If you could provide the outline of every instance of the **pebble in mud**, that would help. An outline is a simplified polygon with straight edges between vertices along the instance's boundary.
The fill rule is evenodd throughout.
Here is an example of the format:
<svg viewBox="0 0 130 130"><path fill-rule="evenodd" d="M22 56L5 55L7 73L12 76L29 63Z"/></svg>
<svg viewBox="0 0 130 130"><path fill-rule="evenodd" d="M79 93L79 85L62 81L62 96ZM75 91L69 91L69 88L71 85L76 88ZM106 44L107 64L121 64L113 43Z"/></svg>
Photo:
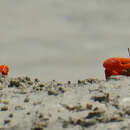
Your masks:
<svg viewBox="0 0 130 130"><path fill-rule="evenodd" d="M19 87L23 85L18 81L16 80L11 80L8 86L9 87L14 87L18 88Z"/></svg>
<svg viewBox="0 0 130 130"><path fill-rule="evenodd" d="M44 126L43 128L43 125L41 121L35 121L33 124L33 128L30 130L43 130Z"/></svg>
<svg viewBox="0 0 130 130"><path fill-rule="evenodd" d="M92 104L88 104L86 105L87 109L90 109L91 110L93 106Z"/></svg>
<svg viewBox="0 0 130 130"><path fill-rule="evenodd" d="M2 103L6 105L10 104L11 103L7 100L4 100L0 99L0 103Z"/></svg>
<svg viewBox="0 0 130 130"><path fill-rule="evenodd" d="M11 122L11 120L7 119L9 120L4 120L4 123L5 125Z"/></svg>
<svg viewBox="0 0 130 130"><path fill-rule="evenodd" d="M52 95L57 96L58 94L59 93L55 90L48 90L48 95Z"/></svg>
<svg viewBox="0 0 130 130"><path fill-rule="evenodd" d="M24 110L25 108L22 106L18 106L20 105L16 106L15 105L15 109L16 111L20 110Z"/></svg>
<svg viewBox="0 0 130 130"><path fill-rule="evenodd" d="M25 114L29 115L32 113L28 112Z"/></svg>
<svg viewBox="0 0 130 130"><path fill-rule="evenodd" d="M68 81L68 84L71 84L71 81Z"/></svg>
<svg viewBox="0 0 130 130"><path fill-rule="evenodd" d="M39 83L37 84L36 84L33 86L33 90L40 91L42 91L45 86L45 84L43 83Z"/></svg>
<svg viewBox="0 0 130 130"><path fill-rule="evenodd" d="M123 98L120 103L120 105L125 112L126 114L130 115L130 97L125 97L127 98Z"/></svg>
<svg viewBox="0 0 130 130"><path fill-rule="evenodd" d="M22 90L16 93L23 94L27 94L27 91L23 89L20 89Z"/></svg>
<svg viewBox="0 0 130 130"><path fill-rule="evenodd" d="M36 112L36 114L35 118L37 118L33 121L33 125L32 130L42 130L48 126L49 122L49 118L47 117L45 117L43 113Z"/></svg>
<svg viewBox="0 0 130 130"><path fill-rule="evenodd" d="M33 102L33 104L34 106L39 105L43 102L41 101L37 101Z"/></svg>
<svg viewBox="0 0 130 130"><path fill-rule="evenodd" d="M90 111L87 116L86 118L88 119L96 117L100 117L106 112L104 108L102 107L98 108L100 107L95 107L94 110Z"/></svg>
<svg viewBox="0 0 130 130"><path fill-rule="evenodd" d="M25 103L28 103L30 100L29 96L28 98L27 96L24 100Z"/></svg>
<svg viewBox="0 0 130 130"><path fill-rule="evenodd" d="M41 81L37 78L35 78L34 81L35 82L37 83Z"/></svg>
<svg viewBox="0 0 130 130"><path fill-rule="evenodd" d="M36 90L38 90L42 91L45 86L45 84L44 83L40 83L36 86Z"/></svg>
<svg viewBox="0 0 130 130"><path fill-rule="evenodd" d="M70 125L74 125L74 126L78 125L82 127L89 127L96 124L96 120L94 119L90 119L90 120L83 118L77 118L77 119L70 117L69 120L63 120L62 123L63 121L62 126L64 128L66 128Z"/></svg>
<svg viewBox="0 0 130 130"><path fill-rule="evenodd" d="M96 124L96 120L94 119L89 120L85 119L79 119L78 121L77 119L77 124L84 127L88 127Z"/></svg>
<svg viewBox="0 0 130 130"><path fill-rule="evenodd" d="M0 90L3 90L3 86L0 86Z"/></svg>
<svg viewBox="0 0 130 130"><path fill-rule="evenodd" d="M64 94L62 93L66 92L65 86L61 83L54 80L51 82L50 82L46 88L46 89L48 93L48 95L52 95L56 96L60 94Z"/></svg>
<svg viewBox="0 0 130 130"><path fill-rule="evenodd" d="M8 117L12 118L13 117L13 113L10 113Z"/></svg>
<svg viewBox="0 0 130 130"><path fill-rule="evenodd" d="M91 97L93 98L90 98L94 100L94 101L103 102L109 102L110 98L109 100L109 93L105 93L101 92L103 93L99 93Z"/></svg>
<svg viewBox="0 0 130 130"><path fill-rule="evenodd" d="M41 91L41 89L35 85L34 87L33 85L33 90L36 91Z"/></svg>
<svg viewBox="0 0 130 130"><path fill-rule="evenodd" d="M1 111L7 111L8 110L8 106L3 106L2 108L1 106Z"/></svg>
<svg viewBox="0 0 130 130"><path fill-rule="evenodd" d="M38 84L38 87L41 88L45 87L45 84L41 83L43 84Z"/></svg>
<svg viewBox="0 0 130 130"><path fill-rule="evenodd" d="M59 87L58 90L62 93L66 92L66 89L63 87Z"/></svg>
<svg viewBox="0 0 130 130"><path fill-rule="evenodd" d="M86 83L91 83L89 84L99 83L102 81L98 79L89 78L83 81Z"/></svg>
<svg viewBox="0 0 130 130"><path fill-rule="evenodd" d="M82 106L84 105L78 104L73 106L71 105L66 104L62 104L63 107L70 111L76 111L77 112L86 110L86 107Z"/></svg>
<svg viewBox="0 0 130 130"><path fill-rule="evenodd" d="M56 82L57 84L57 86L62 86L64 84L61 82Z"/></svg>
<svg viewBox="0 0 130 130"><path fill-rule="evenodd" d="M27 76L25 77L26 81L31 81L31 78Z"/></svg>
<svg viewBox="0 0 130 130"><path fill-rule="evenodd" d="M1 102L3 102L3 104L7 104L6 105L10 103L11 102L5 100Z"/></svg>
<svg viewBox="0 0 130 130"><path fill-rule="evenodd" d="M78 80L78 85L85 85L88 84L84 81L86 80Z"/></svg>
<svg viewBox="0 0 130 130"><path fill-rule="evenodd" d="M26 76L25 78L24 76L24 78L26 82L25 83L30 86L34 84L33 83L31 79L31 78Z"/></svg>
<svg viewBox="0 0 130 130"><path fill-rule="evenodd" d="M33 82L32 81L28 81L27 84L31 86L32 84L33 86Z"/></svg>
<svg viewBox="0 0 130 130"><path fill-rule="evenodd" d="M17 80L24 83L28 81L31 81L31 78L26 76L24 77L18 77Z"/></svg>

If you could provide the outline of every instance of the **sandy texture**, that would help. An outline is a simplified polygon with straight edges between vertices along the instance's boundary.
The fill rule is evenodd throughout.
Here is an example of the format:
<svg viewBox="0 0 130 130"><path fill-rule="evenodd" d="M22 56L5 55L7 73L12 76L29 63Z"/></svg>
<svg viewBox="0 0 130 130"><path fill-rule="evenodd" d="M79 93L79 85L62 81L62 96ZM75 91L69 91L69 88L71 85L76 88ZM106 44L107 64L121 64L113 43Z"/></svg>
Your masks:
<svg viewBox="0 0 130 130"><path fill-rule="evenodd" d="M96 129L97 130L129 130L130 128L130 78L121 76L113 77L107 81L95 79L80 80L76 83L72 83L69 81L66 83L57 82L57 81L44 82L37 79L31 79L28 77L21 77L13 78L0 76L0 130L59 130L63 129L68 130L86 130L84 129L92 130Z"/></svg>

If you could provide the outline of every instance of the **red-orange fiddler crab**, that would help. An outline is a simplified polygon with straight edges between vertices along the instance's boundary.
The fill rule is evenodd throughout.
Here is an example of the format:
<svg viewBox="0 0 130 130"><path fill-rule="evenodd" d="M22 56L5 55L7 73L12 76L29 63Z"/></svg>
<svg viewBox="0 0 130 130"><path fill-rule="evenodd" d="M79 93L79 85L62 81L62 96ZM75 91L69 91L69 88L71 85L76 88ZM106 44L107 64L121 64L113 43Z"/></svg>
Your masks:
<svg viewBox="0 0 130 130"><path fill-rule="evenodd" d="M113 58L108 58L108 59L104 61L103 65L105 69L105 77L107 80L110 76L115 75L121 75L130 76L130 58L120 57L111 57ZM129 57L130 55L130 50L128 47Z"/></svg>
<svg viewBox="0 0 130 130"><path fill-rule="evenodd" d="M9 69L7 65L0 65L0 73L3 75L8 75Z"/></svg>

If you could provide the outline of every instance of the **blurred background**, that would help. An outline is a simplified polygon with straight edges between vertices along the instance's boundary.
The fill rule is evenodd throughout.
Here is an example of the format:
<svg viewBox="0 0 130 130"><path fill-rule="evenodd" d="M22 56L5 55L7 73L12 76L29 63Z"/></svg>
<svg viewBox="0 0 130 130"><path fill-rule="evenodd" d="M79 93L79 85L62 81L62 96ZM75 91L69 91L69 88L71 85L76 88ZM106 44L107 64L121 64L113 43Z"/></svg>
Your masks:
<svg viewBox="0 0 130 130"><path fill-rule="evenodd" d="M107 58L117 56L127 57L128 55L127 49L130 45L130 1L128 0L61 0L5 0L0 2L0 64L5 64L9 65L10 71L9 75L14 77L19 76L28 76L34 78L38 78L46 81L55 79L56 80L62 80L62 81L83 79L90 78L95 78L104 79L104 69L102 66L103 61Z"/></svg>

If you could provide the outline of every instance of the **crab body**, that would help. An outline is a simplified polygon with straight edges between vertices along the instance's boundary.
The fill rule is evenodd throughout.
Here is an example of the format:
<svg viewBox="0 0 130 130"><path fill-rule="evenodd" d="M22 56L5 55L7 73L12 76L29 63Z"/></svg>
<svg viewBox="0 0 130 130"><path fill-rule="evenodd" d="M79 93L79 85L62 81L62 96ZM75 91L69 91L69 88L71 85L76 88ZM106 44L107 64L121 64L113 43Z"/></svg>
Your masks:
<svg viewBox="0 0 130 130"><path fill-rule="evenodd" d="M8 75L9 69L7 65L0 65L0 73L3 75Z"/></svg>
<svg viewBox="0 0 130 130"><path fill-rule="evenodd" d="M105 76L107 80L111 75L123 75L130 76L130 58L116 57L111 57L113 58L108 58L108 59L104 61L103 65L105 69Z"/></svg>

